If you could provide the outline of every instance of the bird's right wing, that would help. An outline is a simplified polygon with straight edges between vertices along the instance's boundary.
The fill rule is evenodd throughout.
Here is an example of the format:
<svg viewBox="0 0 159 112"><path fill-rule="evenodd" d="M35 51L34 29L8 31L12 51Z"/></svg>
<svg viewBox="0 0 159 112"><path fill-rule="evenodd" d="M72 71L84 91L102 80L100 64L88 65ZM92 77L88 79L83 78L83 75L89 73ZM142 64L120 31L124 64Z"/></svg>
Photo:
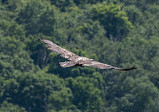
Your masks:
<svg viewBox="0 0 159 112"><path fill-rule="evenodd" d="M136 67L134 66L130 68L123 68L115 67L111 65L105 64L100 62L94 61L89 62L91 63L86 63L82 65L85 66L89 66L101 69L114 69L118 70L125 71L136 69Z"/></svg>
<svg viewBox="0 0 159 112"><path fill-rule="evenodd" d="M43 42L47 45L48 49L58 54L60 54L61 57L62 55L62 57L67 59L70 60L74 60L79 57L79 56L74 53L67 50L63 48L62 48L59 46L50 41L45 39L41 39L42 43Z"/></svg>

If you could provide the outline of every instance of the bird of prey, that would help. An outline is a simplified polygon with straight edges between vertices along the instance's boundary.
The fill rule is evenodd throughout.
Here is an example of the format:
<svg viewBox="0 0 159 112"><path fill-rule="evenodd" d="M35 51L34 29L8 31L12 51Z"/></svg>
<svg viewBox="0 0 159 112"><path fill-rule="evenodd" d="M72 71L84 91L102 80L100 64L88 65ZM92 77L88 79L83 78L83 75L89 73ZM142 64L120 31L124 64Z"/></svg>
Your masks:
<svg viewBox="0 0 159 112"><path fill-rule="evenodd" d="M60 54L60 56L69 60L70 61L61 62L59 63L61 67L67 67L76 66L80 66L84 67L85 66L89 66L101 69L114 69L118 70L125 71L136 69L136 67L134 66L130 68L120 68L116 67L106 64L96 61L95 61L92 59L84 57L79 56L74 53L67 50L63 48L62 48L49 40L43 39L40 40L45 43L47 45L48 49L58 54Z"/></svg>

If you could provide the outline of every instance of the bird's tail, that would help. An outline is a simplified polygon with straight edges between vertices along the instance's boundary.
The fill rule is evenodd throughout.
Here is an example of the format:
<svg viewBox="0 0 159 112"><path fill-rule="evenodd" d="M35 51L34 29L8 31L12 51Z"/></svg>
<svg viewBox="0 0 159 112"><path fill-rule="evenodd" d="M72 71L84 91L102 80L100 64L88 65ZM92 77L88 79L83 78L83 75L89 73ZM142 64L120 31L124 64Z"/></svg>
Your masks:
<svg viewBox="0 0 159 112"><path fill-rule="evenodd" d="M72 61L64 61L66 62L61 62L59 63L61 67L70 67L76 65L76 63Z"/></svg>

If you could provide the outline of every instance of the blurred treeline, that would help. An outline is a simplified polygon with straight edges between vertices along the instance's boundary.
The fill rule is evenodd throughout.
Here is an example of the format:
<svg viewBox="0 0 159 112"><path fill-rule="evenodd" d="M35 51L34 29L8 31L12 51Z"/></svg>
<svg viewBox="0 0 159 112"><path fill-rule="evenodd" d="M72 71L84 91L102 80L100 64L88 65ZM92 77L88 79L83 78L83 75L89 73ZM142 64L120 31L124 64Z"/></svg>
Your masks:
<svg viewBox="0 0 159 112"><path fill-rule="evenodd" d="M159 112L159 0L1 0L0 3L0 112ZM61 68L58 63L65 60L58 55L49 51L46 47L40 40L40 38L48 39L61 46L76 53L81 56L92 58L98 61L120 67L129 67L135 64L138 69L133 71L126 72L122 72L114 70L100 70L89 67L80 68L82 67Z"/></svg>

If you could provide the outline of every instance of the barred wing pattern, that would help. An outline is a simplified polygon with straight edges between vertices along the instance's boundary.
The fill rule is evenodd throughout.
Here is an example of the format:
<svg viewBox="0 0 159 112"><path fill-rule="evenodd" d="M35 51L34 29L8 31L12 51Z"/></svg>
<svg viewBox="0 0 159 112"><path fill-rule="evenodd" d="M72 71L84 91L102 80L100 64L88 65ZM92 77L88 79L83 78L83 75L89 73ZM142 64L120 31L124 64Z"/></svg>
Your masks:
<svg viewBox="0 0 159 112"><path fill-rule="evenodd" d="M89 66L101 69L114 69L118 70L125 71L136 69L136 67L134 66L130 68L120 68L116 67L106 64L95 61L92 59L84 57L79 56L75 54L74 53L67 50L63 48L62 48L59 46L50 41L45 39L41 39L41 41L45 43L47 46L49 50L53 51L58 54L64 58L68 59L70 61L61 62L59 63L61 67L65 67L78 66Z"/></svg>

